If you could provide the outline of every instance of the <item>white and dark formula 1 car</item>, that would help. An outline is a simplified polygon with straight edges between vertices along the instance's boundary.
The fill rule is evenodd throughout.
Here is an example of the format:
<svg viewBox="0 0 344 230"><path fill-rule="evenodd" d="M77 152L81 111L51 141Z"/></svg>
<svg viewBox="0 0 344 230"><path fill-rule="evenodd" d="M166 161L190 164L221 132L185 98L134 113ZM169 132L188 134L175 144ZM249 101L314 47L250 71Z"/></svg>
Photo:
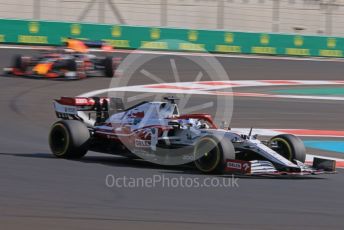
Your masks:
<svg viewBox="0 0 344 230"><path fill-rule="evenodd" d="M167 97L163 102L143 102L129 108L125 109L122 100L117 98L101 98L63 97L53 102L57 117L61 119L52 125L49 137L49 143L52 153L59 158L82 158L89 150L100 152L140 158L153 162L167 164L173 164L177 162L194 163L195 167L203 173L210 174L235 173L250 175L305 175L335 172L335 161L318 158L315 158L312 166L304 165L306 153L302 140L295 136L289 134L276 136L267 141L259 141L256 136L238 134L226 129L218 129L209 114L180 114L174 97Z"/></svg>
<svg viewBox="0 0 344 230"><path fill-rule="evenodd" d="M12 66L3 69L5 73L17 76L57 79L74 80L80 79L92 76L113 77L116 69L122 59L118 57L115 58L110 56L102 57L89 53L89 48L101 48L105 51L109 51L112 47L107 46L104 42L91 42L72 39L68 39L66 42L66 47L59 47L55 49L45 51L41 54L34 56L26 56L18 55L14 57Z"/></svg>

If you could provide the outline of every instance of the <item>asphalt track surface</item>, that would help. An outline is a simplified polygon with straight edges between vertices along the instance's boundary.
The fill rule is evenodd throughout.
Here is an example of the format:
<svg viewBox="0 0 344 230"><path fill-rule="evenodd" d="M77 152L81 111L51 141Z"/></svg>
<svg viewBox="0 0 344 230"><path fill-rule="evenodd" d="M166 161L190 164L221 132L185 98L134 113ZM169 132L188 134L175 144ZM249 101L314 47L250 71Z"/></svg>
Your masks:
<svg viewBox="0 0 344 230"><path fill-rule="evenodd" d="M339 170L338 174L313 177L309 179L277 179L239 178L237 187L170 188L159 186L152 188L108 188L105 183L106 175L134 177L151 177L155 175L170 177L185 177L203 179L208 176L199 175L190 167L163 167L140 161L133 161L106 155L91 153L81 160L76 161L56 159L50 154L47 137L50 125L56 120L50 101L61 96L75 96L92 90L106 88L110 85L110 79L98 78L67 82L6 77L0 77L1 136L0 140L0 229L162 229L329 229L344 229L343 171ZM332 101L250 98L234 98L234 112L231 126L240 127L258 126L264 128L343 129L343 102ZM282 60L267 60L236 58L219 58L232 80L264 79L343 80L344 63ZM184 81L192 81L195 76L193 70L181 57L174 56L175 61ZM35 51L0 49L0 68L9 64L11 56L17 53L33 54ZM157 58L151 64L153 74L167 73L163 58ZM147 79L139 74L131 81L137 84L145 84ZM200 96L194 100L205 100ZM334 156L329 152L324 155Z"/></svg>

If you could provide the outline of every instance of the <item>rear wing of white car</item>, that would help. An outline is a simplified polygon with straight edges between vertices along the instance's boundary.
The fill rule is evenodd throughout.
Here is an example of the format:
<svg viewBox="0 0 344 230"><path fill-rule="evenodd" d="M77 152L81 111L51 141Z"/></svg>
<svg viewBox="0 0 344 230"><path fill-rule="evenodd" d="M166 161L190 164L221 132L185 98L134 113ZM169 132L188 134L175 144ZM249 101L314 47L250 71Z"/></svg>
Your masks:
<svg viewBox="0 0 344 230"><path fill-rule="evenodd" d="M53 103L56 114L57 117L63 119L71 119L85 121L85 113L87 113L90 120L92 114L95 114L95 124L100 123L105 121L109 117L109 113L114 113L119 112L124 110L124 105L122 99L118 98L96 97L86 98L88 97L62 97L53 101Z"/></svg>

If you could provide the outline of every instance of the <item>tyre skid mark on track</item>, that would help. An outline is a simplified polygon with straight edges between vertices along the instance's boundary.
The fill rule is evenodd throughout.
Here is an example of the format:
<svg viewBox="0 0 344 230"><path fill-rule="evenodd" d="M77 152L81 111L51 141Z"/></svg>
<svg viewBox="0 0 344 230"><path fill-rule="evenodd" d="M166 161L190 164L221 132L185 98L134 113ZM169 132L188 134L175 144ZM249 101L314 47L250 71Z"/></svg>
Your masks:
<svg viewBox="0 0 344 230"><path fill-rule="evenodd" d="M26 116L25 114L20 111L20 107L17 105L19 100L26 95L33 91L41 88L45 88L51 86L52 84L53 83L48 83L39 86L27 89L24 90L13 96L9 102L9 108L15 113L21 116Z"/></svg>

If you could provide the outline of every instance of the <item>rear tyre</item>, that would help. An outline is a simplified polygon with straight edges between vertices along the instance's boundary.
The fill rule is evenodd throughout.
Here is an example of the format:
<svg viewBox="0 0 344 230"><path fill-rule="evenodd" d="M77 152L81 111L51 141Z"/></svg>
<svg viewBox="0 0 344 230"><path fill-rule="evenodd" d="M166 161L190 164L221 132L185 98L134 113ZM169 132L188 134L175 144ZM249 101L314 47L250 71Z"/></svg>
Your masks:
<svg viewBox="0 0 344 230"><path fill-rule="evenodd" d="M106 57L104 60L104 73L105 77L107 77L112 78L114 75L114 65L112 57Z"/></svg>
<svg viewBox="0 0 344 230"><path fill-rule="evenodd" d="M88 149L88 143L90 138L90 134L88 129L82 122L74 120L62 120L53 124L49 135L49 142L50 148L52 152L56 157L74 159L83 157L87 153Z"/></svg>
<svg viewBox="0 0 344 230"><path fill-rule="evenodd" d="M194 155L196 160L194 162L197 169L203 173L208 174L222 174L226 166L226 159L235 159L235 152L234 147L230 141L222 137L218 137L214 135L208 135L199 139L195 145L194 151Z"/></svg>
<svg viewBox="0 0 344 230"><path fill-rule="evenodd" d="M73 59L69 59L67 60L66 61L66 69L68 69L70 71L77 71L77 64L75 60Z"/></svg>
<svg viewBox="0 0 344 230"><path fill-rule="evenodd" d="M290 161L296 163L295 159L296 160L301 162L304 163L306 158L306 150L302 140L300 138L290 134L282 134L271 138L269 142L269 146L278 153Z"/></svg>
<svg viewBox="0 0 344 230"><path fill-rule="evenodd" d="M25 57L20 55L18 55L14 57L14 61L13 66L17 69L18 69L23 72L25 72L27 69L29 65L29 57Z"/></svg>
<svg viewBox="0 0 344 230"><path fill-rule="evenodd" d="M74 59L69 59L68 61L67 59L66 67L69 71L74 72L76 73L76 77L69 77L69 79L82 79L86 77L87 75L85 70L84 63L83 61L78 61Z"/></svg>

